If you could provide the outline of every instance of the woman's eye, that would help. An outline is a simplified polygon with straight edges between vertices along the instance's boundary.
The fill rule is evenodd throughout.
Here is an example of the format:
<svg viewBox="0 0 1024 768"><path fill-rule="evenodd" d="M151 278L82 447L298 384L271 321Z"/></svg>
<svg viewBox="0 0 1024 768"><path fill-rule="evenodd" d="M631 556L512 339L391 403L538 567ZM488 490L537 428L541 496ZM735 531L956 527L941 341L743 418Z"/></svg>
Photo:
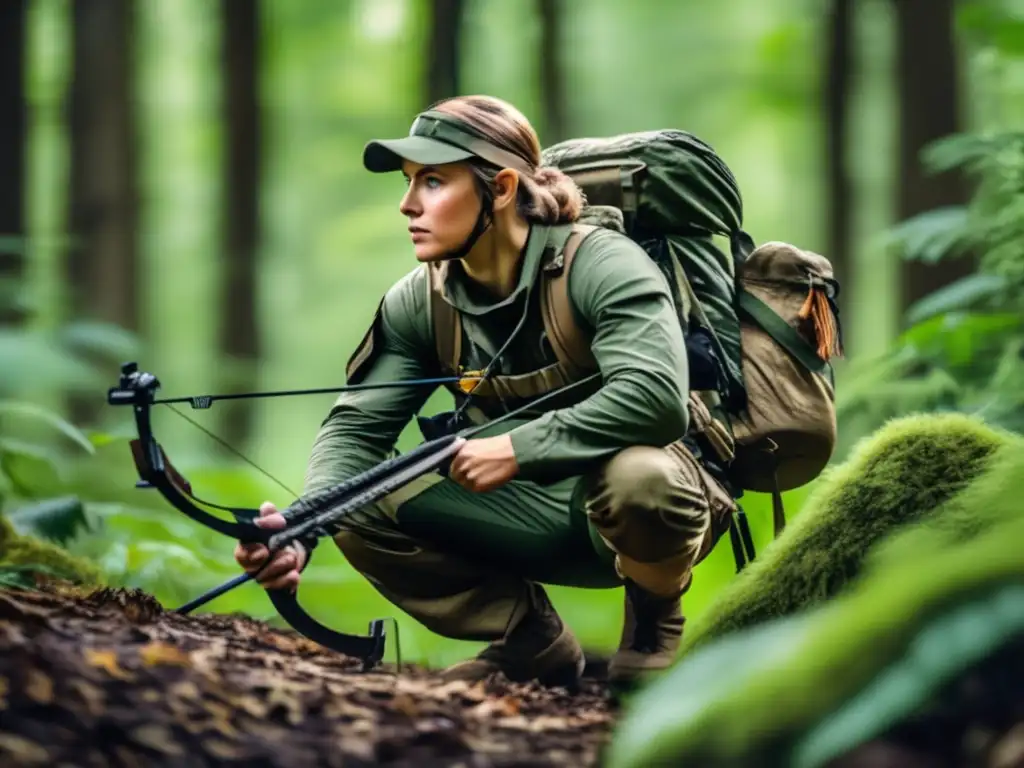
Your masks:
<svg viewBox="0 0 1024 768"><path fill-rule="evenodd" d="M439 178L431 176L432 177L427 177L426 181L426 185L430 188L436 188L440 186L441 182Z"/></svg>

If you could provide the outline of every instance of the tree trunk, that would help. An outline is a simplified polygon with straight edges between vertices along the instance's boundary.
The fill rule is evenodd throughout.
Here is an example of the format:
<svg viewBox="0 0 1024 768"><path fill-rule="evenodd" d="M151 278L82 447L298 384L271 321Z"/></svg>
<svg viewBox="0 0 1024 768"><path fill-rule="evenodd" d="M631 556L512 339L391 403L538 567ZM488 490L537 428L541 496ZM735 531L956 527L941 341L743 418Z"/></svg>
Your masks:
<svg viewBox="0 0 1024 768"><path fill-rule="evenodd" d="M964 204L967 197L966 183L959 172L927 175L922 168L921 152L930 142L960 131L958 84L959 73L954 36L954 0L894 0L897 24L897 73L899 101L899 150L897 216L901 221L920 213L944 206ZM974 267L973 258L944 259L934 266L913 261L902 264L901 312L926 295L970 273Z"/></svg>
<svg viewBox="0 0 1024 768"><path fill-rule="evenodd" d="M0 5L0 240L0 326L16 325L24 321L25 309L19 302L23 290L26 234L24 197L27 113L24 86L25 66L27 0L4 0Z"/></svg>
<svg viewBox="0 0 1024 768"><path fill-rule="evenodd" d="M72 71L69 99L70 180L68 221L73 242L64 257L69 318L112 323L136 333L139 329L138 287L140 278L137 245L138 211L136 124L134 110L134 0L74 0L72 7ZM73 397L70 405L72 418L80 422L90 422L103 402L92 397L86 402Z"/></svg>
<svg viewBox="0 0 1024 768"><path fill-rule="evenodd" d="M825 153L824 162L827 186L826 216L827 220L826 254L842 287L849 288L849 282L852 278L851 235L853 200L850 177L847 165L848 137L848 105L850 97L852 30L852 0L832 0L828 15L826 73L824 92L825 134ZM847 306L845 293L841 291L838 302L841 312Z"/></svg>
<svg viewBox="0 0 1024 768"><path fill-rule="evenodd" d="M443 99L458 95L460 91L460 41L465 9L464 0L432 0L430 7L430 28L428 40L426 90L426 104L431 105Z"/></svg>
<svg viewBox="0 0 1024 768"><path fill-rule="evenodd" d="M559 0L539 0L539 11L541 22L540 80L545 129L541 145L550 145L561 141L568 137L566 93L564 68L562 64L562 24L564 16L564 4Z"/></svg>
<svg viewBox="0 0 1024 768"><path fill-rule="evenodd" d="M260 29L260 5L258 0L222 0L222 69L225 78L223 93L223 122L225 129L223 177L225 221L223 232L223 272L221 277L219 347L226 364L229 388L243 388L251 379L261 353L258 324L258 267L261 125L259 103ZM223 438L232 445L242 444L251 433L253 416L251 401L242 400L223 403Z"/></svg>

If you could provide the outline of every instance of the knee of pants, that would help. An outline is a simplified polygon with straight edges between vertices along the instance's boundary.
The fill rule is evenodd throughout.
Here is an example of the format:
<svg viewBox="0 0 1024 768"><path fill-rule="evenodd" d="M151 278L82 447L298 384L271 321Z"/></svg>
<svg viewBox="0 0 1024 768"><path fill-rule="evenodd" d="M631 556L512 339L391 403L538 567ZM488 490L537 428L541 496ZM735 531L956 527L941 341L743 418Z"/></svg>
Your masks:
<svg viewBox="0 0 1024 768"><path fill-rule="evenodd" d="M420 544L414 539L400 535L377 536L344 531L334 536L334 541L350 564L367 579L381 595L406 612L428 629L442 636L468 640L492 640L501 636L513 618L519 618L525 609L520 599L526 583L514 577L488 573L478 566Z"/></svg>
<svg viewBox="0 0 1024 768"><path fill-rule="evenodd" d="M709 501L694 459L681 453L685 448L681 446L662 449L645 446L635 446L620 451L594 476L588 479L585 507L588 516L604 539L618 552L644 562L651 562L676 556L692 548L695 541L703 538L710 521Z"/></svg>

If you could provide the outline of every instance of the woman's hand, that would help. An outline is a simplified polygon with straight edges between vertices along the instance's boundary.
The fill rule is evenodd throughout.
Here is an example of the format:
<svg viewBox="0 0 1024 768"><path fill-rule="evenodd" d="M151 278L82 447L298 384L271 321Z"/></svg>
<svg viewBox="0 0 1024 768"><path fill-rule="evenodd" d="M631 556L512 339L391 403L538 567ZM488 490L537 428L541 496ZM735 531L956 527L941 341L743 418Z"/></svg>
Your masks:
<svg viewBox="0 0 1024 768"><path fill-rule="evenodd" d="M505 434L493 437L467 440L451 462L449 477L467 490L478 492L490 491L499 487L511 480L518 474L519 469L510 435Z"/></svg>
<svg viewBox="0 0 1024 768"><path fill-rule="evenodd" d="M277 552L270 563L259 575L256 580L266 589L288 589L295 593L300 579L300 572L308 556L301 546L297 547L288 546ZM247 573L254 573L266 563L269 553L268 548L262 544L239 544L235 548L235 559ZM259 527L271 530L277 530L285 527L286 521L273 503L265 502L259 508L260 516L255 522Z"/></svg>

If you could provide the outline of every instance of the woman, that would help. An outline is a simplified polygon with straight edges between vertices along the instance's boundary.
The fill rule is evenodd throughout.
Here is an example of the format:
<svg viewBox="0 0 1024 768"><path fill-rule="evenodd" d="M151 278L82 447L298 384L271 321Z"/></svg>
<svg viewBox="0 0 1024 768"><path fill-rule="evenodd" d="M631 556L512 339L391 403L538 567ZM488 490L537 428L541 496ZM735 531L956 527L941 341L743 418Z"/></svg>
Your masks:
<svg viewBox="0 0 1024 768"><path fill-rule="evenodd" d="M408 184L399 209L406 216L418 266L385 294L370 331L350 362L349 379L368 383L441 376L446 352L455 351L459 372L482 371L518 383L555 364L536 286L564 273L573 312L593 334L591 348L604 385L542 409L528 421L507 422L462 445L447 473L424 477L348 519L333 539L346 557L384 596L430 629L447 637L490 642L478 656L445 670L448 679L479 679L499 670L512 679L571 685L583 673L583 650L551 605L541 584L626 588L621 643L609 666L611 680L624 681L671 664L682 633L681 595L689 587L691 568L713 545L712 522L730 514L734 503L680 442L689 425L687 362L684 341L667 282L643 250L623 234L603 228L572 234L584 203L573 181L556 169L540 167L539 140L524 115L495 97L472 96L449 99L418 115L407 138L368 143L363 162L370 172L402 172ZM424 386L341 393L317 436L307 474L306 493L339 482L387 458L399 434L430 396ZM295 588L308 555L301 547L279 553L259 578L267 588ZM460 423L483 422L518 403L497 402L498 384L458 398ZM262 546L240 546L235 557L250 573L263 565L268 551ZM447 312L461 330L446 348L438 318ZM261 523L271 529L285 524L274 506L266 502Z"/></svg>

